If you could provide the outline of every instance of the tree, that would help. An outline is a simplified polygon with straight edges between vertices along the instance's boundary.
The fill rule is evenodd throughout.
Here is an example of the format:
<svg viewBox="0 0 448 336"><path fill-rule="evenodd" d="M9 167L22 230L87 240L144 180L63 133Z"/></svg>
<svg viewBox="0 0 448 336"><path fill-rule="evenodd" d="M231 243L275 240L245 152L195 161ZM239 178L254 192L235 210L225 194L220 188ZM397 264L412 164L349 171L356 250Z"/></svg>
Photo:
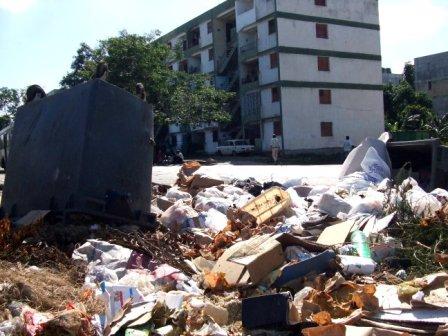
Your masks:
<svg viewBox="0 0 448 336"><path fill-rule="evenodd" d="M119 36L100 41L98 47L93 49L83 42L78 50L71 67L71 71L62 79L61 85L65 87L71 87L91 78L95 70L95 64L100 60L107 61L109 68L108 81L133 93L138 82L143 83L147 91L147 101L153 104L155 109L156 123L161 124L176 123L188 125L193 125L198 123L216 121L220 122L229 120L227 104L233 95L223 90L218 90L207 84L208 80L207 76L202 74L194 75L170 70L167 65L169 59L175 59L176 55L165 44L155 41L161 32L155 32L149 35L129 34L125 31L121 31Z"/></svg>
<svg viewBox="0 0 448 336"><path fill-rule="evenodd" d="M433 120L424 126L424 129L428 131L430 135L436 138L439 138L444 144L448 144L448 114L443 115L445 116L440 117L436 116Z"/></svg>
<svg viewBox="0 0 448 336"><path fill-rule="evenodd" d="M403 80L397 85L388 85L384 87L384 104L386 125L386 129L389 131L394 132L402 130L419 130L423 129L425 125L431 122L436 117L431 107L433 107L431 98L425 93L416 91L407 80Z"/></svg>
<svg viewBox="0 0 448 336"><path fill-rule="evenodd" d="M9 116L13 116L16 112L17 109L23 100L23 96L24 94L23 90L11 89L12 88L2 87L0 90L0 113L5 114Z"/></svg>
<svg viewBox="0 0 448 336"><path fill-rule="evenodd" d="M415 67L414 65L410 63L406 63L404 69L403 75L406 82L409 83L412 88L415 89Z"/></svg>
<svg viewBox="0 0 448 336"><path fill-rule="evenodd" d="M96 65L100 58L94 52L90 46L85 43L81 43L80 47L77 51L77 55L75 56L71 66L72 71L65 76L63 78L60 83L62 87L68 88L82 83L90 79L95 71Z"/></svg>

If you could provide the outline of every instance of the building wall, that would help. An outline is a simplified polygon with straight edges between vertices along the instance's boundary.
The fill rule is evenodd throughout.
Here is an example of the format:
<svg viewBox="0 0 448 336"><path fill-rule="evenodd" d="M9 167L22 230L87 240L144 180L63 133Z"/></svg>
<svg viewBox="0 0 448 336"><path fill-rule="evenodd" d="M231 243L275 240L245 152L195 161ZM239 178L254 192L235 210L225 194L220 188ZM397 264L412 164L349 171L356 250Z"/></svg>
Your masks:
<svg viewBox="0 0 448 336"><path fill-rule="evenodd" d="M283 12L294 13L302 15L330 18L335 19L377 24L379 23L378 0L327 0L327 6L316 6L314 0L277 0L277 10Z"/></svg>
<svg viewBox="0 0 448 336"><path fill-rule="evenodd" d="M213 43L213 35L211 32L209 35L207 25L210 20L207 20L199 25L200 29L200 46L203 47L207 46Z"/></svg>
<svg viewBox="0 0 448 336"><path fill-rule="evenodd" d="M279 80L279 72L277 67L271 69L270 57L270 53L259 57L259 81L260 85L262 85L274 82Z"/></svg>
<svg viewBox="0 0 448 336"><path fill-rule="evenodd" d="M269 34L269 20L265 20L257 24L258 38L258 50L259 52L276 47L277 45L277 34Z"/></svg>
<svg viewBox="0 0 448 336"><path fill-rule="evenodd" d="M285 150L292 150L330 148L340 148L346 136L350 136L354 145L358 144L366 137L377 137L384 131L383 98L383 91L363 90L332 89L332 105L320 105L319 100L319 89L311 88L282 88L283 123L282 121ZM333 137L321 137L321 122L333 122Z"/></svg>
<svg viewBox="0 0 448 336"><path fill-rule="evenodd" d="M381 61L364 60L343 58L334 57L330 57L330 71L318 71L317 60L319 56L309 55L303 55L280 53L280 59L281 79L290 81L325 82L349 83L376 84L380 85L382 82L381 65Z"/></svg>
<svg viewBox="0 0 448 336"><path fill-rule="evenodd" d="M205 73L209 73L214 71L215 68L214 63L214 59L210 60L209 59L209 49L211 48L209 48L201 51L201 72Z"/></svg>
<svg viewBox="0 0 448 336"><path fill-rule="evenodd" d="M416 76L415 81L416 89L427 93L433 100L434 110L440 115L448 114L448 52L432 55L431 55L415 59L415 72Z"/></svg>
<svg viewBox="0 0 448 336"><path fill-rule="evenodd" d="M324 50L328 50L341 51L351 53L361 53L366 54L381 55L380 44L380 36L379 31L371 29L357 28L346 26L332 24L328 24L328 39L316 38L316 22L308 22L288 19L278 18L278 35L279 45L283 46Z"/></svg>
<svg viewBox="0 0 448 336"><path fill-rule="evenodd" d="M256 14L256 18L259 19L264 17L274 12L275 10L275 1L277 0L255 0Z"/></svg>
<svg viewBox="0 0 448 336"><path fill-rule="evenodd" d="M261 119L265 119L269 118L278 117L281 115L281 109L280 102L272 102L272 97L271 88L264 88L266 89L261 89L260 93L261 99Z"/></svg>

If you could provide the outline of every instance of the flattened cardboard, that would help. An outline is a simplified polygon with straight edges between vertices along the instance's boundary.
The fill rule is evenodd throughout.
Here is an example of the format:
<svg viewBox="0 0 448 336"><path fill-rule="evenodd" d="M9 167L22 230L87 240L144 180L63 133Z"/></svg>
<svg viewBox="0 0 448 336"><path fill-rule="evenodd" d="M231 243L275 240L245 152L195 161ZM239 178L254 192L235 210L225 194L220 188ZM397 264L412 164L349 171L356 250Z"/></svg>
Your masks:
<svg viewBox="0 0 448 336"><path fill-rule="evenodd" d="M353 230L355 223L354 221L348 221L340 223L326 228L319 237L317 241L318 244L326 246L331 246L340 245L344 244L348 236Z"/></svg>
<svg viewBox="0 0 448 336"><path fill-rule="evenodd" d="M49 213L52 211L48 210L32 210L15 222L15 227L17 228L21 228L38 223L41 220Z"/></svg>
<svg viewBox="0 0 448 336"><path fill-rule="evenodd" d="M282 246L279 242L272 238L271 238L261 245L261 249L258 245L258 250L255 254L235 257L240 250L247 246L247 242L242 242L238 243L226 250L222 256L219 259L213 269L213 273L224 273L226 281L231 285L244 285L250 283L257 284L272 271L284 264L284 256Z"/></svg>

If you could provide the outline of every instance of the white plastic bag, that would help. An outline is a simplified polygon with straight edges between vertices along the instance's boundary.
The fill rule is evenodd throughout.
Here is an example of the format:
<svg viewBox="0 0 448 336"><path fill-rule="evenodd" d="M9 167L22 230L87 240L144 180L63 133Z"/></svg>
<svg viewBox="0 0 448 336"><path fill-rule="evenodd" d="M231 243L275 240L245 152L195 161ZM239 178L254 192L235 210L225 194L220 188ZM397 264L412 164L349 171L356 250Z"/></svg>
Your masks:
<svg viewBox="0 0 448 336"><path fill-rule="evenodd" d="M177 187L173 187L168 190L166 196L168 199L172 199L177 201L180 200L185 200L190 202L190 204L192 200L192 196L189 193L181 191Z"/></svg>
<svg viewBox="0 0 448 336"><path fill-rule="evenodd" d="M222 213L221 212L214 209L211 209L206 212L205 226L212 231L212 232L217 233L223 230L227 225L228 221L227 216Z"/></svg>
<svg viewBox="0 0 448 336"><path fill-rule="evenodd" d="M319 210L329 215L335 219L339 213L343 213L348 214L351 209L351 205L343 199L337 195L329 192L324 194L316 201L315 205Z"/></svg>
<svg viewBox="0 0 448 336"><path fill-rule="evenodd" d="M385 179L391 177L391 171L389 167L385 161L380 157L378 153L374 147L370 147L367 152L364 159L361 163L361 166L363 170L368 176L371 181L375 183L379 183Z"/></svg>
<svg viewBox="0 0 448 336"><path fill-rule="evenodd" d="M413 212L416 216L427 217L431 217L435 216L436 212L442 208L442 204L438 201L436 197L430 194L426 193L423 189L418 186L414 186L413 188L406 193L406 199L411 207Z"/></svg>
<svg viewBox="0 0 448 336"><path fill-rule="evenodd" d="M215 209L224 214L226 214L228 209L233 205L232 201L225 198L221 198L215 197L207 198L202 196L198 196L196 199L195 210L202 212L205 212L211 209Z"/></svg>
<svg viewBox="0 0 448 336"><path fill-rule="evenodd" d="M201 227L199 221L195 225L194 220L199 218L199 214L195 210L189 206L184 204L182 201L178 201L164 212L161 217L160 220L163 225L175 232L180 232L191 227Z"/></svg>
<svg viewBox="0 0 448 336"><path fill-rule="evenodd" d="M367 258L355 256L343 255L339 255L341 262L341 266L345 274L351 275L352 274L364 275L368 275L372 274L375 270L376 264L371 258Z"/></svg>

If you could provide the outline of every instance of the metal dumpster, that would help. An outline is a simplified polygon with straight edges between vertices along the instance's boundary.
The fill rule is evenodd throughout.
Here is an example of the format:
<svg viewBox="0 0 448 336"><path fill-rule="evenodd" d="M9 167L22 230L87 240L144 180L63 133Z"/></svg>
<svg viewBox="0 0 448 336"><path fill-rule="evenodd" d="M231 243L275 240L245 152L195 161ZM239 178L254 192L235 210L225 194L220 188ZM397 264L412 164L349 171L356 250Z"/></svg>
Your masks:
<svg viewBox="0 0 448 336"><path fill-rule="evenodd" d="M128 204L128 216L137 219L141 214L150 212L152 162L153 158L153 118L152 107L128 92L109 83L99 80L93 80L26 105L18 109L14 127L2 201L2 208L6 215L13 217L22 216L31 210L42 209L52 209L56 210L75 209L86 211L104 211L107 206L107 197L123 200Z"/></svg>

